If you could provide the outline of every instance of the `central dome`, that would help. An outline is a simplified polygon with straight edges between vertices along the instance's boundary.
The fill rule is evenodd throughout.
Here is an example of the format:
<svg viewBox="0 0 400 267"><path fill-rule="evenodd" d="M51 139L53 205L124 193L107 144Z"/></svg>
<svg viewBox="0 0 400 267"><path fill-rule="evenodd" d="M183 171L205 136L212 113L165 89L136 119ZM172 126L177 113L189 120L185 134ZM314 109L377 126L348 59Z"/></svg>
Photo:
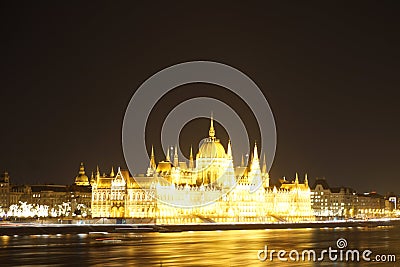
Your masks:
<svg viewBox="0 0 400 267"><path fill-rule="evenodd" d="M197 158L226 158L226 153L224 148L218 139L216 139L215 135L215 131L213 125L213 119L211 116L211 122L209 132L209 138L205 139L204 143L200 146Z"/></svg>
<svg viewBox="0 0 400 267"><path fill-rule="evenodd" d="M219 140L209 138L200 146L199 151L197 157L200 158L226 158L226 154L225 150L223 146L219 141Z"/></svg>

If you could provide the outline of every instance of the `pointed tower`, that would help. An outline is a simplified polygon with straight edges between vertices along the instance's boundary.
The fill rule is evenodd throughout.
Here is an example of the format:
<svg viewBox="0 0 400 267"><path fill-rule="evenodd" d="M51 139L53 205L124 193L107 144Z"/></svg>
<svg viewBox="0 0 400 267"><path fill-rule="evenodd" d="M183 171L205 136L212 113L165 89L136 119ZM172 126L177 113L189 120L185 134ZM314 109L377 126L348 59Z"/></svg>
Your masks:
<svg viewBox="0 0 400 267"><path fill-rule="evenodd" d="M251 165L251 170L256 169L260 169L259 159L258 154L257 145L255 142L254 150L252 154ZM260 171L261 173L261 170Z"/></svg>
<svg viewBox="0 0 400 267"><path fill-rule="evenodd" d="M97 181L100 177L100 174L99 167L97 164L96 175L96 179Z"/></svg>
<svg viewBox="0 0 400 267"><path fill-rule="evenodd" d="M261 186L262 182L262 178L259 160L258 155L257 146L256 142L255 144L253 154L253 156L250 167L249 180L251 187L251 192L253 192L257 190Z"/></svg>
<svg viewBox="0 0 400 267"><path fill-rule="evenodd" d="M150 161L149 168L153 169L157 169L156 168L155 158L153 145L152 144L151 152L151 156Z"/></svg>
<svg viewBox="0 0 400 267"><path fill-rule="evenodd" d="M244 156L242 153L241 160L241 165L239 166L244 167L245 166L244 163Z"/></svg>
<svg viewBox="0 0 400 267"><path fill-rule="evenodd" d="M213 114L211 114L210 128L209 131L209 138L214 140L215 138L215 132L213 122Z"/></svg>
<svg viewBox="0 0 400 267"><path fill-rule="evenodd" d="M262 172L263 174L267 173L267 170L266 157L264 152L263 163L262 168Z"/></svg>
<svg viewBox="0 0 400 267"><path fill-rule="evenodd" d="M91 172L90 185L93 185L95 182L94 176L94 172L93 171Z"/></svg>
<svg viewBox="0 0 400 267"><path fill-rule="evenodd" d="M264 182L264 187L267 188L269 187L270 181L269 174L267 168L266 156L265 153L264 153L262 169L261 174L262 172L262 178Z"/></svg>
<svg viewBox="0 0 400 267"><path fill-rule="evenodd" d="M179 164L178 153L177 145L175 145L174 154L173 164L175 168L177 168Z"/></svg>
<svg viewBox="0 0 400 267"><path fill-rule="evenodd" d="M298 174L296 171L295 184L299 184Z"/></svg>
<svg viewBox="0 0 400 267"><path fill-rule="evenodd" d="M228 143L228 147L227 152L228 159L232 159L232 153L231 142L229 139Z"/></svg>
<svg viewBox="0 0 400 267"><path fill-rule="evenodd" d="M193 156L192 145L190 149L189 165L189 169L193 170L194 168L194 161Z"/></svg>
<svg viewBox="0 0 400 267"><path fill-rule="evenodd" d="M112 166L110 174L110 177L114 177L115 175L113 166Z"/></svg>
<svg viewBox="0 0 400 267"><path fill-rule="evenodd" d="M147 170L146 176L147 174L147 176L151 176L155 173L156 169L156 165L155 160L154 151L153 144L151 150L151 155L148 169Z"/></svg>

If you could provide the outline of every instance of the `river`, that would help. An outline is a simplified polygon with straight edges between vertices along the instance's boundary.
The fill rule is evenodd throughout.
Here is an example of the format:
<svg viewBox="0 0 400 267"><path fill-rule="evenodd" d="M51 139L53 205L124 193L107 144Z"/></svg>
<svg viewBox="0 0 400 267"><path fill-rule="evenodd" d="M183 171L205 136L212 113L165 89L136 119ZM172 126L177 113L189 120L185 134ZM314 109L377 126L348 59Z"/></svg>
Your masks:
<svg viewBox="0 0 400 267"><path fill-rule="evenodd" d="M248 230L181 232L175 233L107 234L103 233L91 234L41 235L17 236L0 236L0 266L98 266L251 266L378 266L400 266L399 264L393 261L393 254L400 262L400 226L385 226L383 227L354 227L303 229ZM354 261L336 260L332 261L326 253L323 260L318 261L321 251L330 247L337 250L339 256L338 239L348 244L340 244L344 256L347 250L358 250L361 256L363 251L370 250L367 261L361 258L359 262ZM300 258L304 250L315 250L317 257L316 261ZM279 260L276 252L272 254L272 262L269 257L272 250L282 250L286 251ZM376 255L385 258L392 262L376 262ZM300 256L296 259L296 253L288 254L293 250L297 251ZM266 247L267 259L263 261Z"/></svg>

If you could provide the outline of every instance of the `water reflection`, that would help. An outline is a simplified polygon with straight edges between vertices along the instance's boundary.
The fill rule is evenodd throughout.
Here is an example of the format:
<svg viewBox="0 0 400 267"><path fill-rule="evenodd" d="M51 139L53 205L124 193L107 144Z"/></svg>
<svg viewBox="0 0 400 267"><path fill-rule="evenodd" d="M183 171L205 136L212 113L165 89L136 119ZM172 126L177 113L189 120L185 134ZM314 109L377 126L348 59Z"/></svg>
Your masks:
<svg viewBox="0 0 400 267"><path fill-rule="evenodd" d="M299 250L310 249L321 250L335 245L338 238L347 238L349 248L370 249L377 253L390 253L400 257L400 229L396 227L364 228L302 229L268 230L225 231L169 233L115 234L107 234L103 233L93 234L66 235L4 236L0 237L0 261L2 266L7 265L11 266L32 265L50 266L81 265L117 266L252 266L262 266L271 265L271 262L260 262L257 258L257 251L261 249L266 245L271 249L278 250L283 249L289 251L293 249ZM332 266L332 262L315 263L305 262L280 262L276 259L274 264L278 266ZM363 266L395 266L388 263L363 263ZM334 266L356 266L360 263L350 263L338 262Z"/></svg>

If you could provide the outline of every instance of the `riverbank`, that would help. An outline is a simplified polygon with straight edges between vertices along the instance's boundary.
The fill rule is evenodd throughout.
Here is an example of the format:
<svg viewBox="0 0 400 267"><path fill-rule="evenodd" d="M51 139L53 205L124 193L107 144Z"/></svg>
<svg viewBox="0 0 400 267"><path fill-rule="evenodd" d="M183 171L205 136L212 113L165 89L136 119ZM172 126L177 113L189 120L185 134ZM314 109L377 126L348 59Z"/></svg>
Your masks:
<svg viewBox="0 0 400 267"><path fill-rule="evenodd" d="M64 234L77 234L106 233L132 233L155 232L165 233L170 232L197 231L233 230L245 230L268 229L287 229L310 228L326 228L349 227L374 227L383 226L400 225L400 219L388 219L384 220L363 220L341 221L325 221L311 222L289 223L263 223L229 224L231 223L221 224L213 223L174 225L142 224L51 224L29 223L6 223L0 224L0 235L41 235Z"/></svg>

